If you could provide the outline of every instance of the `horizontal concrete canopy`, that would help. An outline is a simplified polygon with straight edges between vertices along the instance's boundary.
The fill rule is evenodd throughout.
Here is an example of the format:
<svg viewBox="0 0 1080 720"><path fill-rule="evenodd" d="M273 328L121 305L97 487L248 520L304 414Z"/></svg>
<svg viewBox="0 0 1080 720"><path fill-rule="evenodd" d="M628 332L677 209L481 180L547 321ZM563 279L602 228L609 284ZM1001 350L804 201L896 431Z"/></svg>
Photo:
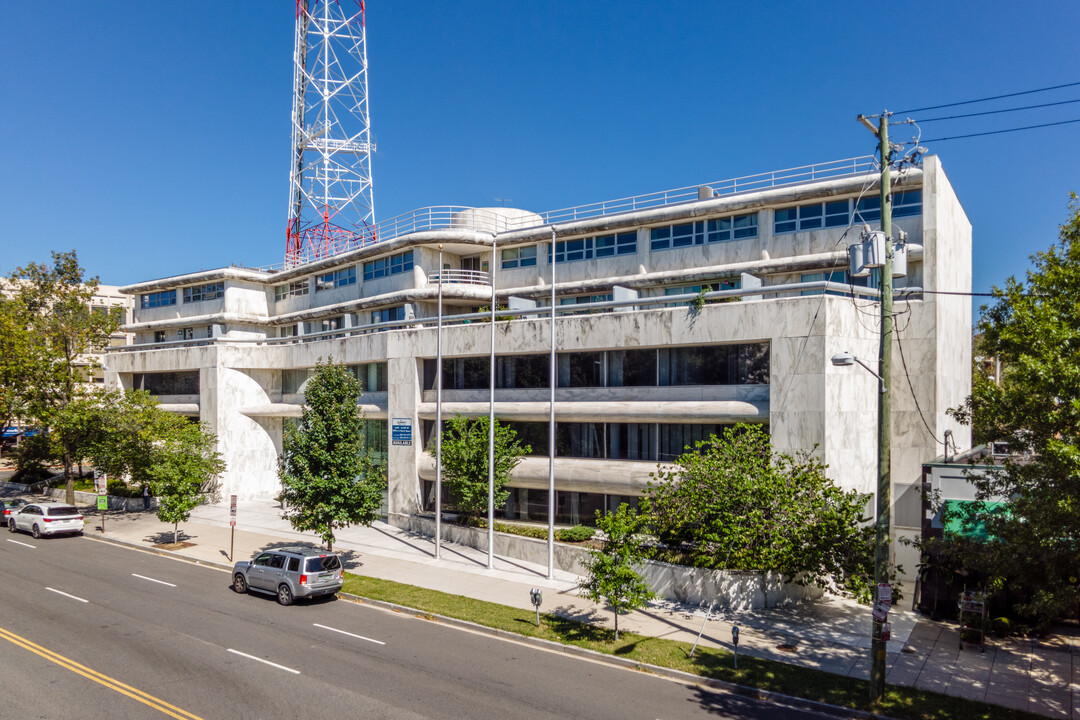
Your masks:
<svg viewBox="0 0 1080 720"><path fill-rule="evenodd" d="M287 417L298 418L302 416L303 405L290 403L270 403L251 406L240 409L240 413L249 417ZM386 405L359 404L360 409L367 419L384 419L388 417L388 411Z"/></svg>
<svg viewBox="0 0 1080 720"><path fill-rule="evenodd" d="M655 402L621 401L589 402L555 402L555 415L558 420L580 422L646 422L695 423L706 421L723 423L746 422L766 422L769 418L769 404L730 400L726 401L677 401ZM548 421L550 412L548 402L496 402L496 413L500 420L527 421ZM490 404L482 402L444 402L441 407L444 419L459 414L468 417L487 416ZM436 403L420 403L417 414L424 419L434 419L436 415Z"/></svg>
<svg viewBox="0 0 1080 720"><path fill-rule="evenodd" d="M184 415L198 416L200 413L200 408L198 403L160 403L158 407L163 410L174 413Z"/></svg>

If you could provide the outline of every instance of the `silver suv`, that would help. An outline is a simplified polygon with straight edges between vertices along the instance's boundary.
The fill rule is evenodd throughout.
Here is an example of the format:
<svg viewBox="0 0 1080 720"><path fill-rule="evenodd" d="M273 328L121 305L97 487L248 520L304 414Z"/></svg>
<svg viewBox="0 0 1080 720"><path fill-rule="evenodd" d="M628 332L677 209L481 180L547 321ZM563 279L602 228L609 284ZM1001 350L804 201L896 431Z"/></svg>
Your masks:
<svg viewBox="0 0 1080 720"><path fill-rule="evenodd" d="M239 561L234 566L232 587L237 594L253 591L275 595L280 605L291 605L296 598L309 598L337 593L343 587L343 571L340 559L336 554L328 553L316 548L302 547L287 547L258 553L249 561Z"/></svg>

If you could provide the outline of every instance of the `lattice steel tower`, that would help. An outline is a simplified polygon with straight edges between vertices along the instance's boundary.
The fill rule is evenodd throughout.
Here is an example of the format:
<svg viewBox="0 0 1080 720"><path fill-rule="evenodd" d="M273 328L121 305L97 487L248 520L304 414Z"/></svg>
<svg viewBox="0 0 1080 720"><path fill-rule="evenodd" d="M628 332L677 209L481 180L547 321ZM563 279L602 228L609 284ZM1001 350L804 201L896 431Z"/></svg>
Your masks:
<svg viewBox="0 0 1080 720"><path fill-rule="evenodd" d="M293 160L290 172L290 198L285 265L289 267L345 252L376 240L370 157L375 148L370 136L368 101L365 10L363 0L297 0L294 57L294 93L292 115L292 140Z"/></svg>

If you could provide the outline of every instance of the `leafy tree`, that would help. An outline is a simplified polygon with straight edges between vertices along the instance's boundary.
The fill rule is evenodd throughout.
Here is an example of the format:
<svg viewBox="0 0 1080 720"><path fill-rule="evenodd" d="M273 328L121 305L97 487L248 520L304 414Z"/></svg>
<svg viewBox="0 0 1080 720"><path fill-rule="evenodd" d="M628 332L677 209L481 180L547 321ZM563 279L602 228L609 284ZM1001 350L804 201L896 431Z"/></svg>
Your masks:
<svg viewBox="0 0 1080 720"><path fill-rule="evenodd" d="M10 377L0 379L5 385L4 406L19 408L43 426L51 426L58 412L87 392L86 384L97 363L92 353L102 350L108 345L109 336L121 322L119 309L100 312L91 307L91 299L98 286L97 278L85 278L75 252L52 253L52 265L33 263L13 271L8 286L10 295L0 316L4 317L0 330L11 333L21 356L16 360L7 359L1 363ZM68 437L60 437L59 458L63 461L67 483L67 500L74 503L74 483L71 471L77 450ZM17 388L12 392L12 380Z"/></svg>
<svg viewBox="0 0 1080 720"><path fill-rule="evenodd" d="M15 286L0 280L0 428L5 427L26 414L28 380L34 372L30 349L30 334L21 298L12 291Z"/></svg>
<svg viewBox="0 0 1080 720"><path fill-rule="evenodd" d="M304 406L299 426L285 429L279 474L283 487L281 496L285 510L284 515L298 531L315 531L332 550L336 530L356 524L369 525L377 518L386 481L385 469L376 463L372 451L365 442L363 415L358 406L361 390L359 382L344 365L334 364L330 357L325 364L320 361L306 386Z"/></svg>
<svg viewBox="0 0 1080 720"><path fill-rule="evenodd" d="M590 551L590 556L585 562L586 576L580 585L586 597L596 602L606 601L614 613L615 629L615 640L618 641L618 616L643 606L655 596L639 569L647 555L642 534L648 520L647 515L640 515L623 502L615 513L596 512L598 529L606 535L601 548Z"/></svg>
<svg viewBox="0 0 1080 720"><path fill-rule="evenodd" d="M148 469L153 493L159 498L158 517L161 521L174 524L174 543L178 542L178 523L188 521L192 509L201 502L203 488L214 478L224 470L225 465L215 448L216 438L212 433L206 432L201 425L185 421L171 425L169 433L158 437L153 446L153 462Z"/></svg>
<svg viewBox="0 0 1080 720"><path fill-rule="evenodd" d="M994 379L977 367L970 398L953 415L973 426L975 442L1006 441L1013 452L1027 454L1024 460L1008 459L1001 468L975 468L967 475L976 488L979 503L970 510L981 515L991 542L958 544L953 549L963 553L965 565L988 576L991 589L1006 590L1012 598L1022 598L1014 607L1019 614L1042 626L1066 610L1074 610L1080 595L1080 355L1080 203L1072 193L1067 221L1059 228L1059 242L1032 257L1033 267L1022 281L1010 276L1003 288L993 288L994 302L982 308L977 330L982 334L981 352L1000 361L1001 377ZM985 512L984 502L1007 500L1007 512Z"/></svg>
<svg viewBox="0 0 1080 720"><path fill-rule="evenodd" d="M443 478L454 502L462 511L480 515L488 511L489 454L490 445L489 432L489 419L485 417L470 420L463 416L458 415L448 421L443 434L442 449ZM497 508L505 503L510 492L506 487L512 471L525 455L531 452L531 446L519 443L515 430L495 420L495 442L494 503Z"/></svg>
<svg viewBox="0 0 1080 720"><path fill-rule="evenodd" d="M734 570L783 573L787 578L824 585L832 578L865 597L872 567L872 530L862 518L868 496L839 488L825 475L826 466L808 453L790 454L773 451L767 430L758 425L738 425L697 445L698 451L685 452L670 469L659 468L650 487L646 505L660 540L685 552L694 566Z"/></svg>

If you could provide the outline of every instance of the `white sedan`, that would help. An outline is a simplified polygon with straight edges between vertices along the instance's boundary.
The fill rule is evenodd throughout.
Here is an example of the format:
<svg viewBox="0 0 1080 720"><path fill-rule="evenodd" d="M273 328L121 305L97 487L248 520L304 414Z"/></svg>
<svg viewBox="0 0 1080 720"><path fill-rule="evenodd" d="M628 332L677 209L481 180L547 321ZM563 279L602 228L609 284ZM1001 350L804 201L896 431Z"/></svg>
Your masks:
<svg viewBox="0 0 1080 720"><path fill-rule="evenodd" d="M84 523L83 516L77 508L71 505L60 503L36 503L23 506L8 516L8 528L10 532L22 531L29 532L36 538L43 536L67 533L78 534L83 533Z"/></svg>

